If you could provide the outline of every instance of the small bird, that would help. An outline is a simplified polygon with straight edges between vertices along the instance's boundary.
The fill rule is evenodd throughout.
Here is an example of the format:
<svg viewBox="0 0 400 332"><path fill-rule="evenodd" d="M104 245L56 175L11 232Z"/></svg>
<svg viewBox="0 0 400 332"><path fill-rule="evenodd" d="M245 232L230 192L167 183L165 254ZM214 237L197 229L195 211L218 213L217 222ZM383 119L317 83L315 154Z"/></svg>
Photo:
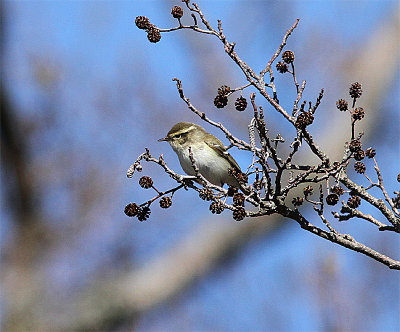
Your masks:
<svg viewBox="0 0 400 332"><path fill-rule="evenodd" d="M205 131L205 129L199 125L188 122L179 122L173 126L165 138L162 138L157 141L167 141L178 156L182 168L186 174L193 176L195 173L189 155L189 147L191 148L195 164L198 168L200 173L211 183L220 186L227 184L234 187L240 187L236 178L230 174L229 169L233 169L238 174L242 174L239 166L233 157L229 154L221 141L213 135Z"/></svg>

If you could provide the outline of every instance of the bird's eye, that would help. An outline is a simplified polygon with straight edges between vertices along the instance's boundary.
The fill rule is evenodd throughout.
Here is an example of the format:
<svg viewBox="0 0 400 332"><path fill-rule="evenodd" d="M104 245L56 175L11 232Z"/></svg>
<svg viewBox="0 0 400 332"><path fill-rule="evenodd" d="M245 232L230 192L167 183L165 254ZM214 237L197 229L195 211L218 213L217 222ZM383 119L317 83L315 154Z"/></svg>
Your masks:
<svg viewBox="0 0 400 332"><path fill-rule="evenodd" d="M182 134L178 134L173 137L177 139L181 138Z"/></svg>

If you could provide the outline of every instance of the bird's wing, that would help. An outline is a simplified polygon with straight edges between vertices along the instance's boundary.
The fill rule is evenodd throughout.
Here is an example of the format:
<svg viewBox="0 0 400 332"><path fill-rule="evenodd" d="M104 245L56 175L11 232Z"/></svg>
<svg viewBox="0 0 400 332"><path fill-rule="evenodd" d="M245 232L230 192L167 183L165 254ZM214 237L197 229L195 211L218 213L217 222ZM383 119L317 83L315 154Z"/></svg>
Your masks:
<svg viewBox="0 0 400 332"><path fill-rule="evenodd" d="M215 142L207 141L206 139L205 143L215 151L216 151L216 153L227 159L233 168L241 172L240 166L239 166L235 160L228 152L222 143L218 144Z"/></svg>

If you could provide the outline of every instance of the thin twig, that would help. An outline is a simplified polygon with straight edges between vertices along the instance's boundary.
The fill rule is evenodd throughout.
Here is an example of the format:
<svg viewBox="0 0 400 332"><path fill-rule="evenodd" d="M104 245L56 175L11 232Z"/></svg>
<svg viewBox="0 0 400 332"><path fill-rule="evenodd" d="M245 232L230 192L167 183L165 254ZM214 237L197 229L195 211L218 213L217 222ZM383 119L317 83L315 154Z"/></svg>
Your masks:
<svg viewBox="0 0 400 332"><path fill-rule="evenodd" d="M396 208L392 200L386 190L383 184L383 180L381 172L379 168L376 160L374 156L373 160L375 165L374 168L377 174L378 180L378 185L382 192L385 198L385 199L391 207L394 212L398 215L399 215L399 210L397 209Z"/></svg>
<svg viewBox="0 0 400 332"><path fill-rule="evenodd" d="M300 100L302 97L302 95L306 86L306 82L307 81L303 80L302 84L299 91L298 91L296 100L295 100L293 109L292 114L292 116L297 116L298 104Z"/></svg>
<svg viewBox="0 0 400 332"><path fill-rule="evenodd" d="M267 64L265 68L260 72L260 77L262 78L269 69L270 71L273 62L280 54L282 50L286 44L288 38L293 31L297 26L300 19L298 18L295 22L285 34L283 38L282 42L279 46L277 50L274 54L270 60Z"/></svg>

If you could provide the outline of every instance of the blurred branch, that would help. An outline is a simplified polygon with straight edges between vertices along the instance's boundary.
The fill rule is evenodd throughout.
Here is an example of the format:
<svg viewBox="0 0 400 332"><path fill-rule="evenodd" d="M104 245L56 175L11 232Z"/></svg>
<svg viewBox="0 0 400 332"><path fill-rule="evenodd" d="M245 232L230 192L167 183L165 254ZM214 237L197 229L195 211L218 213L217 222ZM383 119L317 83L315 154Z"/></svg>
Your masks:
<svg viewBox="0 0 400 332"><path fill-rule="evenodd" d="M2 258L3 267L2 276L4 301L6 317L3 321L3 329L12 331L29 329L31 322L35 318L34 309L42 290L42 278L38 277L37 260L44 248L48 247L48 237L51 236L47 225L39 216L39 206L40 198L35 188L35 178L31 175L29 149L28 145L29 135L23 128L23 121L18 117L16 109L10 100L4 79L4 68L2 63L1 71L2 79L0 90L1 162L3 172L2 177L7 203L8 210L12 215L13 239L3 247ZM4 21L4 5L2 1L0 10L1 38L1 52L4 53L4 44L6 43Z"/></svg>
<svg viewBox="0 0 400 332"><path fill-rule="evenodd" d="M3 327L7 330L15 330L26 329L33 317L34 304L43 289L42 279L38 277L36 268L37 260L44 249L49 248L51 233L45 221L39 217L38 195L34 189L35 178L31 176L29 165L30 165L28 149L26 145L28 134L23 132L21 120L16 116L16 112L10 103L2 83L0 92L1 96L1 159L5 180L4 180L8 208L12 215L14 231L12 240L5 248L2 257L8 268L2 270L5 300L7 307L8 314Z"/></svg>
<svg viewBox="0 0 400 332"><path fill-rule="evenodd" d="M140 269L106 280L98 281L79 297L74 315L74 329L108 329L107 322L113 320L112 316L116 313L127 316L140 314L160 304L181 292L197 279L202 277L217 267L219 262L239 252L242 247L255 237L261 235L265 236L282 225L281 221L274 216L253 222L228 224L209 222L202 224L173 248L151 261ZM70 322L66 322L65 329L71 329Z"/></svg>
<svg viewBox="0 0 400 332"><path fill-rule="evenodd" d="M7 95L4 89L4 84L1 85L0 96L1 108L0 112L1 116L1 148L2 152L1 156L6 178L6 189L8 192L8 202L10 209L15 215L15 220L19 226L23 226L33 221L31 217L34 210L34 194L32 180L29 174L27 156L28 154L25 142L26 137L23 137L19 120L16 116L16 112L12 108Z"/></svg>

